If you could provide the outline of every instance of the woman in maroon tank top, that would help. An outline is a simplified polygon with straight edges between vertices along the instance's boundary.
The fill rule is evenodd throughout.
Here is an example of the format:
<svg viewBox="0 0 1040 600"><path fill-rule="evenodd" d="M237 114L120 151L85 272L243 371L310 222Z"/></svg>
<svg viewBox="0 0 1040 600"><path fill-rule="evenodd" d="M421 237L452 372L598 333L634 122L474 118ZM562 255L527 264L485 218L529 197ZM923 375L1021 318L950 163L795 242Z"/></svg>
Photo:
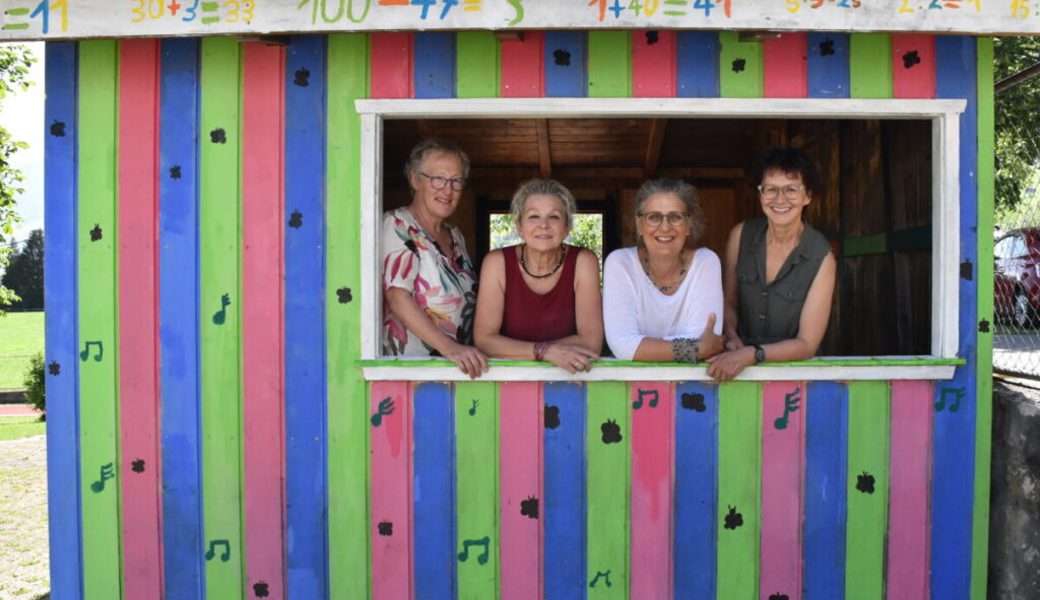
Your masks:
<svg viewBox="0 0 1040 600"><path fill-rule="evenodd" d="M603 330L598 259L591 251L564 244L575 212L575 201L569 190L555 180L534 179L523 184L514 194L511 207L521 244L492 251L484 259L481 271L474 330L475 346L492 358L545 360L570 372L587 371L598 356L603 342Z"/></svg>

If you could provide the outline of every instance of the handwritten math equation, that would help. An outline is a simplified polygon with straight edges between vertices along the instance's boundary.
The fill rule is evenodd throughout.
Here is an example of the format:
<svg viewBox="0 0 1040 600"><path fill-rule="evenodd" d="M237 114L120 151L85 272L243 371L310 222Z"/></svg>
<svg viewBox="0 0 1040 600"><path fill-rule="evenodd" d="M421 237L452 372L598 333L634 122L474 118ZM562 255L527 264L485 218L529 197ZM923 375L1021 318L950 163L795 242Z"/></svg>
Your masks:
<svg viewBox="0 0 1040 600"><path fill-rule="evenodd" d="M988 34L1040 34L1039 0L884 0L564 0L285 0L110 0L0 0L0 39L32 39L198 35L233 33L275 35L294 33L341 31L473 30L510 28L623 29L631 28L754 29L821 31L899 31Z"/></svg>

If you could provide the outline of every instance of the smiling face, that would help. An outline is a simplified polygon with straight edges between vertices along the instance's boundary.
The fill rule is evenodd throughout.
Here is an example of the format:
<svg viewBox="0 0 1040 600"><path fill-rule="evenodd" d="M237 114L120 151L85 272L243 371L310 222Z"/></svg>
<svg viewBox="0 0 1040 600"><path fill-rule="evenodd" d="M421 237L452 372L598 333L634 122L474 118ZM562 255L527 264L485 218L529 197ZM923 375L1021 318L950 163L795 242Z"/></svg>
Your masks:
<svg viewBox="0 0 1040 600"><path fill-rule="evenodd" d="M782 226L796 223L801 220L803 209L811 203L812 197L803 182L800 174L789 174L779 170L771 170L764 173L760 186L761 190L776 190L775 196L770 197L766 194L761 192L759 196L763 212L771 224Z"/></svg>
<svg viewBox="0 0 1040 600"><path fill-rule="evenodd" d="M549 194L533 194L524 201L524 207L517 224L518 233L522 240L532 249L545 252L559 248L568 234L566 208L564 202L556 196Z"/></svg>
<svg viewBox="0 0 1040 600"><path fill-rule="evenodd" d="M682 252L690 231L690 224L688 215L675 225L666 217L671 213L686 215L687 211L685 204L679 196L671 192L661 192L649 196L643 203L640 209L641 216L637 220L637 232L647 251L653 254L673 253L678 254ZM653 225L648 217L652 213L658 213L664 216L658 226Z"/></svg>
<svg viewBox="0 0 1040 600"><path fill-rule="evenodd" d="M455 191L449 183L441 189L435 189L430 177L442 177L446 179L460 179L464 177L462 164L456 155L434 151L426 156L417 170L410 175L410 184L414 191L411 209L432 220L442 221L450 217L457 207L461 197L461 190Z"/></svg>

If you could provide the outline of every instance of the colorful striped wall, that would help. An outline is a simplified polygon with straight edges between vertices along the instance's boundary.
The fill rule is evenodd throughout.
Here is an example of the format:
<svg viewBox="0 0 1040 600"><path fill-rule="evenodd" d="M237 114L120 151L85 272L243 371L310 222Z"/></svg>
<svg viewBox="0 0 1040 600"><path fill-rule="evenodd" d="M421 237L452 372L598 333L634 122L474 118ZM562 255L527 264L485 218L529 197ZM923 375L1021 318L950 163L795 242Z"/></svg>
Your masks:
<svg viewBox="0 0 1040 600"><path fill-rule="evenodd" d="M299 36L277 46L224 38L48 43L46 129L48 444L53 598L582 598L981 598L985 595L989 433L989 290L988 255L992 166L991 41L957 36L791 33L761 41L743 41L733 32L545 31L506 41L478 31ZM364 382L359 366L361 249L358 98L533 97L630 97L961 98L969 102L961 121L960 356L965 362L951 381L696 382Z"/></svg>

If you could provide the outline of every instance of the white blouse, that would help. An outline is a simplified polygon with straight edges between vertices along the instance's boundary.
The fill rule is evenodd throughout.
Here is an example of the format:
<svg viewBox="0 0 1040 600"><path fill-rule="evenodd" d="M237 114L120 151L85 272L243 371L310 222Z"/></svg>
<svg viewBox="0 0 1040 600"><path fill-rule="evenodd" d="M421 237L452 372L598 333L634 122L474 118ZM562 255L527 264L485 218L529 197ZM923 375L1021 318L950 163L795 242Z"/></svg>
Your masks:
<svg viewBox="0 0 1040 600"><path fill-rule="evenodd" d="M714 252L706 248L700 248L695 251L690 267L677 292L671 296L661 293L645 273L635 247L618 249L609 255L604 265L603 311L606 339L615 357L631 361L644 336L668 340L676 338L699 338L703 332L710 314L716 314L715 333L722 334L724 304L720 260Z"/></svg>

